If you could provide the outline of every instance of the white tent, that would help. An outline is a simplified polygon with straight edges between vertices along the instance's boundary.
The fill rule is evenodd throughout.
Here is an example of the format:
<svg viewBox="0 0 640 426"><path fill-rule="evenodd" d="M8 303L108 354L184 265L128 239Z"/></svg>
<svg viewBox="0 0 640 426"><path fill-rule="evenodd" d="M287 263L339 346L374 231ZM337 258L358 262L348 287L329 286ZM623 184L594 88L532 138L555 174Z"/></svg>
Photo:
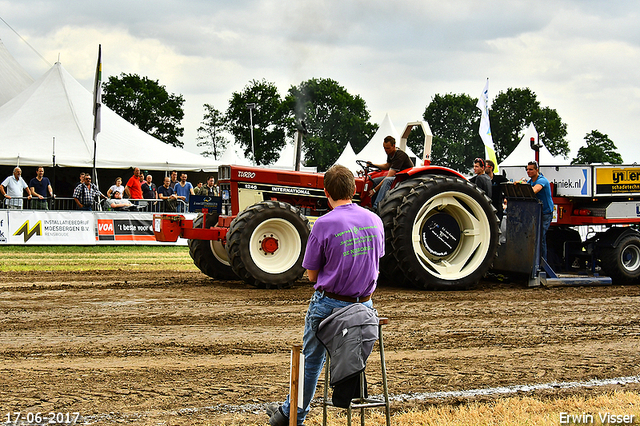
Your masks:
<svg viewBox="0 0 640 426"><path fill-rule="evenodd" d="M19 94L0 107L0 164L34 166L51 164L55 146L56 165L72 167L92 167L94 147L93 138L93 95L69 74L60 63L56 63L48 72ZM218 162L169 145L145 133L103 105L101 119L102 125L97 140L96 168L126 168L134 166L150 170L161 170L216 171Z"/></svg>
<svg viewBox="0 0 640 426"><path fill-rule="evenodd" d="M350 142L348 142L345 148L335 163L336 164L342 165L348 168L355 174L360 170L363 170L356 163L356 159L358 159L352 147Z"/></svg>
<svg viewBox="0 0 640 426"><path fill-rule="evenodd" d="M285 145L280 152L280 156L274 164L269 166L270 167L278 169L291 170L295 169L295 141L293 142L286 141Z"/></svg>
<svg viewBox="0 0 640 426"><path fill-rule="evenodd" d="M242 148L235 144L236 143L232 141L228 143L225 151L218 161L218 164L223 165L252 165L252 161L248 159L244 156Z"/></svg>
<svg viewBox="0 0 640 426"><path fill-rule="evenodd" d="M24 90L33 83L33 79L19 64L6 48L0 39L0 106L4 104Z"/></svg>
<svg viewBox="0 0 640 426"><path fill-rule="evenodd" d="M531 148L530 140L532 136L538 144L538 134L532 122L528 127L516 148L510 153L508 157L499 164L499 168L514 166L522 167L526 166L529 161L535 160L535 152ZM553 156L543 144L539 150L539 163L542 165L563 165L570 164L570 161L560 156Z"/></svg>
<svg viewBox="0 0 640 426"><path fill-rule="evenodd" d="M348 145L340 156L341 162L335 162L345 166L354 172L362 169L354 162L358 159L365 161L370 161L375 164L382 164L386 163L387 156L383 148L383 142L385 137L390 135L394 137L396 141L396 146L399 146L401 134L397 130L391 121L388 114L386 114L377 131L365 147L356 155L349 159L349 154L346 149L352 148ZM408 146L405 151L410 158L417 158Z"/></svg>
<svg viewBox="0 0 640 426"><path fill-rule="evenodd" d="M295 149L296 151L295 135L293 141L287 141L284 146L280 152L280 156L278 160L273 164L266 167L284 170L295 170ZM301 165L300 170L303 171L313 172L317 172L317 167L308 167ZM302 157L301 161L303 165L305 161L304 152L302 152Z"/></svg>
<svg viewBox="0 0 640 426"><path fill-rule="evenodd" d="M372 162L376 164L382 164L386 163L386 154L383 148L383 141L386 136L393 136L396 140L396 145L398 146L400 139L400 135L390 119L388 113L386 113L384 118L378 129L367 145L357 154L357 158L363 160Z"/></svg>
<svg viewBox="0 0 640 426"><path fill-rule="evenodd" d="M225 151L218 161L218 165L230 165L253 166L253 161L244 156L242 148L233 142L229 142ZM281 151L279 159L273 164L266 166L260 166L274 169L287 170L294 170L295 145L291 142L287 142ZM302 166L300 170L314 172L318 169L315 167L306 167Z"/></svg>

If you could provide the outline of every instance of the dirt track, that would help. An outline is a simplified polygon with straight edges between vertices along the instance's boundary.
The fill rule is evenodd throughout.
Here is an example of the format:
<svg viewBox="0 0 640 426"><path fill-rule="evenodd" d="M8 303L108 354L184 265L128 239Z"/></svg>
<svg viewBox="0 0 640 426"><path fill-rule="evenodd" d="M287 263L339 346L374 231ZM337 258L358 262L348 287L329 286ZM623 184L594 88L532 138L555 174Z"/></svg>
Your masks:
<svg viewBox="0 0 640 426"><path fill-rule="evenodd" d="M6 422L6 412L77 412L96 424L132 422L139 425L250 423L267 421L260 404L285 398L288 377L288 361L290 345L300 342L304 315L312 288L302 281L294 289L273 291L253 289L240 282L214 282L198 272L164 273L110 271L103 273L0 273L0 413ZM384 332L391 394L449 391L501 386L611 378L640 375L640 286L529 289L520 283L495 285L487 283L478 289L464 292L425 292L396 288L379 288L373 301L380 314L392 318ZM369 366L370 394L381 393L376 353ZM407 408L411 403L394 402L394 409ZM239 406L251 408L255 404L254 410L234 412Z"/></svg>

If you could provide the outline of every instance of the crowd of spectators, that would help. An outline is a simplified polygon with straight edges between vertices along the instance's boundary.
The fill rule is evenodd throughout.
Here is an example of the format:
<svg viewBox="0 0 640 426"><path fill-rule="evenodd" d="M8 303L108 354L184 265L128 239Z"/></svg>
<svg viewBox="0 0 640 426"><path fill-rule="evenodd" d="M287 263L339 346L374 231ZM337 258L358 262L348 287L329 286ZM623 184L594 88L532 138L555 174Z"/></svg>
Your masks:
<svg viewBox="0 0 640 426"><path fill-rule="evenodd" d="M195 187L187 180L187 173L181 173L179 181L177 171L173 171L163 179L163 186L157 187L151 174L141 172L140 168L135 167L132 175L124 186L122 177L117 177L105 196L94 182L90 173L81 173L72 194L72 198L67 198L77 210L91 211L100 209L117 211L122 210L132 211L137 210L175 212L188 211L189 200L192 195L218 196L219 192L213 176L209 176L206 185L201 182ZM36 176L30 180L28 185L22 177L22 171L20 167L15 167L12 175L7 177L0 185L0 193L4 198L3 207L9 209L20 209L24 208L39 209L50 209L55 196L50 180L44 176L44 167L37 167Z"/></svg>

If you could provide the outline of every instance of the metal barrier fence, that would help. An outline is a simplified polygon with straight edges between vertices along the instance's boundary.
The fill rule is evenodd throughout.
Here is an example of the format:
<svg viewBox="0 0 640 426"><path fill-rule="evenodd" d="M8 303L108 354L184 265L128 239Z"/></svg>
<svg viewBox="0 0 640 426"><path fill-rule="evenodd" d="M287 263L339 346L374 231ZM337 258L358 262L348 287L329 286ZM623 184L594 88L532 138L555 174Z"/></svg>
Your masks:
<svg viewBox="0 0 640 426"><path fill-rule="evenodd" d="M143 199L139 200L123 199L118 201L126 203L131 203L131 206L111 207L112 203L115 199L94 200L92 211L129 211L150 212L154 213L159 212L189 212L189 205L182 200ZM74 198L64 197L47 198L42 200L32 197L30 200L26 197L13 197L10 199L4 199L0 207L0 209L43 210L58 210L62 211L79 210Z"/></svg>

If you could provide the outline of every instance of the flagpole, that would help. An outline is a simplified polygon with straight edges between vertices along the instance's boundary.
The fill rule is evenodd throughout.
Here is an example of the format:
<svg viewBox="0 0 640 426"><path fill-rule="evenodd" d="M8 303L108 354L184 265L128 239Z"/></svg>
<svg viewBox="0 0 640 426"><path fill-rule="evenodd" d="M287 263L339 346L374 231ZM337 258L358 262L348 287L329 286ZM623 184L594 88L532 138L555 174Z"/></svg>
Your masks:
<svg viewBox="0 0 640 426"><path fill-rule="evenodd" d="M489 79L487 78L486 84L476 106L481 112L481 117L479 129L479 134L484 144L486 159L491 159L494 163L494 173L499 173L498 163L492 138L489 116L488 91Z"/></svg>
<svg viewBox="0 0 640 426"><path fill-rule="evenodd" d="M53 180L52 189L55 194L56 180L56 168L55 149L55 137L54 135L52 142L53 146L52 152L52 156L53 176Z"/></svg>
<svg viewBox="0 0 640 426"><path fill-rule="evenodd" d="M97 136L101 129L101 75L102 71L101 54L101 44L99 44L98 59L96 69L94 89L94 104L93 111L94 115L93 138L94 145L93 160L93 180L96 185L98 184L96 165L97 147Z"/></svg>

